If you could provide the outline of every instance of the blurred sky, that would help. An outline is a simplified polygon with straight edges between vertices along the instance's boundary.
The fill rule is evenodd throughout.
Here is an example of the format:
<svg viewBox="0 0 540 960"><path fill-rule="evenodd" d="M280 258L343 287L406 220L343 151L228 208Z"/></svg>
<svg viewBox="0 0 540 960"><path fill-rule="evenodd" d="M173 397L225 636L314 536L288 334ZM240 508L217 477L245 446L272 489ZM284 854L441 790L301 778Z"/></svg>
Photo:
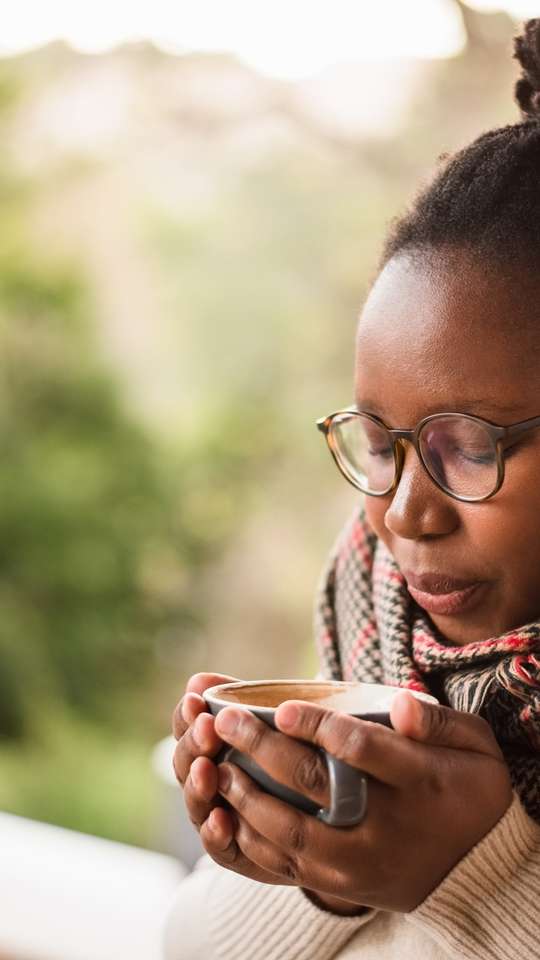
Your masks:
<svg viewBox="0 0 540 960"><path fill-rule="evenodd" d="M15 4L0 0L1 24L0 53L12 53L62 37L79 49L93 52L130 40L151 39L159 45L173 51L212 50L232 52L261 72L292 79L308 76L334 63L390 57L439 57L458 52L463 42L463 34L456 6L449 0L380 0L376 4L363 0L151 0L116 0L83 0L18 0ZM476 0L470 5L480 9L505 9L517 17L534 16L538 11L538 0L509 0L499 3L488 0Z"/></svg>

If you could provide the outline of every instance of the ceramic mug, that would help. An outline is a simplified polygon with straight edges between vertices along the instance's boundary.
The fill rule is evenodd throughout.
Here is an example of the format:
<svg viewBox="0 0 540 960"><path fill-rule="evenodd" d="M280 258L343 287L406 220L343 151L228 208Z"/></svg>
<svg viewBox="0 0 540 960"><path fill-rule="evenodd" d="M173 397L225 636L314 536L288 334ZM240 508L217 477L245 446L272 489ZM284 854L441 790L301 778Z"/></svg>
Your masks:
<svg viewBox="0 0 540 960"><path fill-rule="evenodd" d="M225 707L233 706L248 710L276 730L274 715L278 706L286 700L302 700L345 713L354 717L391 727L390 708L394 698L401 688L381 684L354 682L295 680L260 680L225 683L207 689L203 695L210 712L215 716ZM216 763L227 761L235 764L248 773L257 784L270 794L289 803L303 811L316 816L329 825L343 827L358 824L364 818L367 808L367 777L364 773L321 749L326 762L329 776L330 804L328 808L321 808L310 799L276 781L257 765L251 757L232 747L226 745L215 759ZM418 698L434 703L438 702L433 696L415 691L408 691Z"/></svg>

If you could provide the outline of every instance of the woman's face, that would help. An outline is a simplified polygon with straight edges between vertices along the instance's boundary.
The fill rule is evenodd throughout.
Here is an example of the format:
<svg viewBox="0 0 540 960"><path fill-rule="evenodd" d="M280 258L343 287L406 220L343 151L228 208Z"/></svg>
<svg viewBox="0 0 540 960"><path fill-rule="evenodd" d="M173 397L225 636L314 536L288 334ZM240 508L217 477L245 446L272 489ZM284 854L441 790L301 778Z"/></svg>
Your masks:
<svg viewBox="0 0 540 960"><path fill-rule="evenodd" d="M476 415L503 426L540 415L540 328L539 287L520 278L503 277L503 271L470 265L465 255L456 255L452 263L416 263L404 255L389 261L371 290L360 318L357 342L356 375L356 402L359 409L379 416L391 428L413 428L424 416L439 412L462 412ZM410 584L416 600L426 609L437 628L450 642L460 645L496 636L540 617L540 429L529 434L513 448L506 460L504 485L492 499L478 503L458 503L436 487L423 468L413 447L407 443L402 476L395 492L384 497L366 497L366 514L371 527L391 552ZM450 578L477 585L451 611L440 612L445 603L428 595L441 590L440 581Z"/></svg>

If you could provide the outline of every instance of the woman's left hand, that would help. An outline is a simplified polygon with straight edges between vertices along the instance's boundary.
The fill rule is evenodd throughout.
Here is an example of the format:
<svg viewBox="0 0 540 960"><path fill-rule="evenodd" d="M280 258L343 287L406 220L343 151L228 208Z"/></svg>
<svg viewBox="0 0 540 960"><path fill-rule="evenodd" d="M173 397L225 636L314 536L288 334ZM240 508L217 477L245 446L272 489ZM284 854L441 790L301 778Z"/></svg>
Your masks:
<svg viewBox="0 0 540 960"><path fill-rule="evenodd" d="M252 862L280 882L306 887L332 907L341 902L407 913L420 904L455 865L499 820L513 799L509 773L489 725L480 717L421 701L405 691L396 697L390 714L394 730L296 700L279 706L275 722L280 731L305 742L305 761L291 765L283 736L246 711L226 707L216 719L216 731L223 740L248 754L275 779L312 798L319 806L328 806L329 796L326 765L321 753L307 744L318 746L369 775L367 816L357 827L334 828L261 791L248 776L232 763L220 765L220 792L235 811L236 828L234 837L239 860Z"/></svg>

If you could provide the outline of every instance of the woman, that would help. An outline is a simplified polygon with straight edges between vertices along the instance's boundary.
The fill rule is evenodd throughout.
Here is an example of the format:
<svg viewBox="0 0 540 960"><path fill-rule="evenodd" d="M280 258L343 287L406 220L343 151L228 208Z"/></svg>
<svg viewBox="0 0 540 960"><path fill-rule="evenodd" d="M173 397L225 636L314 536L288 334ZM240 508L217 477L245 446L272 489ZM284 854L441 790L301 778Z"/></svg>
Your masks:
<svg viewBox="0 0 540 960"><path fill-rule="evenodd" d="M354 406L320 422L337 463L346 478L365 494L365 504L341 536L323 584L317 630L323 672L332 678L380 681L433 692L443 706L425 705L404 692L395 699L392 731L307 704L289 703L277 710L278 732L230 707L214 721L204 710L203 689L221 678L203 674L193 678L175 714L175 768L205 848L220 869L199 870L182 885L168 928L167 957L185 960L202 955L239 960L253 956L307 960L434 957L531 960L538 955L537 895L540 888L540 85L540 20L531 20L515 46L524 73L515 90L523 121L485 134L449 159L389 233L377 276L359 318ZM329 787L317 744L370 774L368 815L358 827L336 830L264 794L235 765L211 762L223 740L248 752L273 776L326 805ZM216 805L222 795L230 809Z"/></svg>

